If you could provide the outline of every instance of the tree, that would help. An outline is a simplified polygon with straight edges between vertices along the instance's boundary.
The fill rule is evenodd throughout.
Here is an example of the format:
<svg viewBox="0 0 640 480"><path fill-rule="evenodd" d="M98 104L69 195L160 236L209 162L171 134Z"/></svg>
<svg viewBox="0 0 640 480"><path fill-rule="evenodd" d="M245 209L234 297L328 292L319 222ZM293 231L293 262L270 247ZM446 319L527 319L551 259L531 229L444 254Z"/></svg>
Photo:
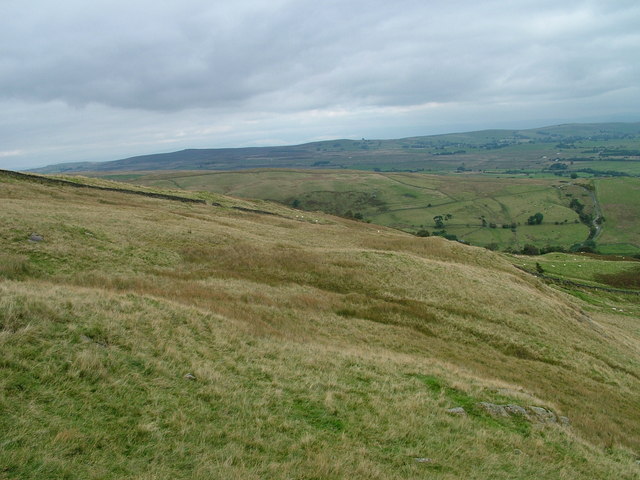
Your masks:
<svg viewBox="0 0 640 480"><path fill-rule="evenodd" d="M574 200L573 198L568 206L579 214L583 212L584 206L579 200L574 198Z"/></svg>
<svg viewBox="0 0 640 480"><path fill-rule="evenodd" d="M539 212L529 217L527 221L527 224L532 225L538 225L542 223L543 218L543 214Z"/></svg>
<svg viewBox="0 0 640 480"><path fill-rule="evenodd" d="M442 215L437 215L433 217L434 223L436 228L444 228L444 224L443 217Z"/></svg>

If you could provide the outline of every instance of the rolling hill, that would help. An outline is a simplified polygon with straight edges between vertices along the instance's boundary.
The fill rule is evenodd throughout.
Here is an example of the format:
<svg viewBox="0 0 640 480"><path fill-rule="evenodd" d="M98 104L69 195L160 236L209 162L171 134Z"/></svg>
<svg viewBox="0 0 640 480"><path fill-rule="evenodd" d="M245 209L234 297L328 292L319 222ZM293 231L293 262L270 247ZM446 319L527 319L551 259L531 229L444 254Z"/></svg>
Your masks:
<svg viewBox="0 0 640 480"><path fill-rule="evenodd" d="M54 165L32 171L43 173L102 172L154 170L234 170L252 168L342 168L366 170L446 172L454 171L539 173L556 174L575 172L581 175L618 174L640 175L640 123L604 123L600 124L571 124L524 130L494 130L416 137L392 140L332 140L292 146L210 149L191 149L175 152L147 155L100 163L83 162Z"/></svg>
<svg viewBox="0 0 640 480"><path fill-rule="evenodd" d="M218 194L131 186L94 179L72 183L0 172L0 346L0 478L190 478L310 478L396 479L422 477L448 479L636 479L640 471L640 338L638 297L600 293L571 296L514 267L506 256L439 238L420 238L391 229L262 201L252 202Z"/></svg>
<svg viewBox="0 0 640 480"><path fill-rule="evenodd" d="M474 245L503 249L521 250L527 243L541 248L551 245L567 248L585 241L591 232L571 206L571 200L581 201L585 212L593 212L594 204L589 182L548 178L490 177L474 175L438 175L332 170L308 170L269 169L229 172L158 172L146 174L131 174L129 181L136 184L193 191L207 191L240 197L275 201L309 211L318 211L360 219L410 232L442 230ZM545 216L541 225L527 225L528 218L538 212ZM435 219L439 215L442 219L442 226L436 226ZM111 177L124 178L116 174ZM640 244L634 249L640 251Z"/></svg>

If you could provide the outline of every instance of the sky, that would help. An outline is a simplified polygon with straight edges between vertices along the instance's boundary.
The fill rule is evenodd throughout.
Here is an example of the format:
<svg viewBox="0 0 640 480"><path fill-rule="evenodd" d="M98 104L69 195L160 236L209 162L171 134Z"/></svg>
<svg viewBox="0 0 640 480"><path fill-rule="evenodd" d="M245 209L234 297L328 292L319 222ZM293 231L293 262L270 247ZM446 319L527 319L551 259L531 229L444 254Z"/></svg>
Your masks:
<svg viewBox="0 0 640 480"><path fill-rule="evenodd" d="M0 168L17 170L64 162L113 160L137 155L197 148L285 145L337 138L396 138L492 128L529 128L575 122L640 121L640 3L636 0L565 1L493 0L237 0L0 0Z"/></svg>

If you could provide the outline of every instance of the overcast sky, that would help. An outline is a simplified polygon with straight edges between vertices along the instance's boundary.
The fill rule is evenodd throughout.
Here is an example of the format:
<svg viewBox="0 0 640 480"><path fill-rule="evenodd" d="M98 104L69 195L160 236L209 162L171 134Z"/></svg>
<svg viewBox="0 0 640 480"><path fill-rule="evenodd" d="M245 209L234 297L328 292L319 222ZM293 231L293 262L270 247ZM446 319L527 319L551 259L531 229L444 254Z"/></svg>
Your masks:
<svg viewBox="0 0 640 480"><path fill-rule="evenodd" d="M0 0L0 168L21 169L61 162L113 160L135 155L198 148L292 144L331 138L393 138L489 128L528 128L564 122L640 121L640 2L636 0L565 1L529 0L478 1L474 0L161 0Z"/></svg>

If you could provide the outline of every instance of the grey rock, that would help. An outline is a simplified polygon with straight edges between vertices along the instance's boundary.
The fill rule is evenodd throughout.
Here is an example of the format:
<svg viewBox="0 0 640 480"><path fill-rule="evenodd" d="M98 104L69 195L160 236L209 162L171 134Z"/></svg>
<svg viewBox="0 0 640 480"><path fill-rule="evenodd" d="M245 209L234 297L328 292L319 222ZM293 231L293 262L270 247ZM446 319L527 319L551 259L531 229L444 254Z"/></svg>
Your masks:
<svg viewBox="0 0 640 480"><path fill-rule="evenodd" d="M506 410L504 406L491 403L487 402L479 402L478 406L494 417L508 417L509 415Z"/></svg>
<svg viewBox="0 0 640 480"><path fill-rule="evenodd" d="M476 405L494 417L514 417L516 416L524 418L532 422L551 424L560 424L564 426L570 426L569 418L564 416L558 416L550 410L540 407L533 406L523 407L519 405L512 404L504 405L499 405L487 402L481 402Z"/></svg>
<svg viewBox="0 0 640 480"><path fill-rule="evenodd" d="M29 238L28 240L32 242L40 242L44 240L44 238L40 235L33 233L29 236Z"/></svg>
<svg viewBox="0 0 640 480"><path fill-rule="evenodd" d="M557 418L555 413L541 407L529 406L529 410L536 421L543 423L557 423Z"/></svg>
<svg viewBox="0 0 640 480"><path fill-rule="evenodd" d="M456 407L448 409L447 408L447 413L454 415L462 416L466 416L467 414L463 407Z"/></svg>
<svg viewBox="0 0 640 480"><path fill-rule="evenodd" d="M184 375L184 378L190 380L196 380L196 378L193 374L189 373L188 373Z"/></svg>
<svg viewBox="0 0 640 480"><path fill-rule="evenodd" d="M420 458L414 458L414 460L418 463L434 463L434 460L430 458L422 457Z"/></svg>
<svg viewBox="0 0 640 480"><path fill-rule="evenodd" d="M516 415L525 417L529 417L528 416L526 409L521 406L513 404L508 404L510 405L505 405L504 408L507 413L511 415Z"/></svg>

